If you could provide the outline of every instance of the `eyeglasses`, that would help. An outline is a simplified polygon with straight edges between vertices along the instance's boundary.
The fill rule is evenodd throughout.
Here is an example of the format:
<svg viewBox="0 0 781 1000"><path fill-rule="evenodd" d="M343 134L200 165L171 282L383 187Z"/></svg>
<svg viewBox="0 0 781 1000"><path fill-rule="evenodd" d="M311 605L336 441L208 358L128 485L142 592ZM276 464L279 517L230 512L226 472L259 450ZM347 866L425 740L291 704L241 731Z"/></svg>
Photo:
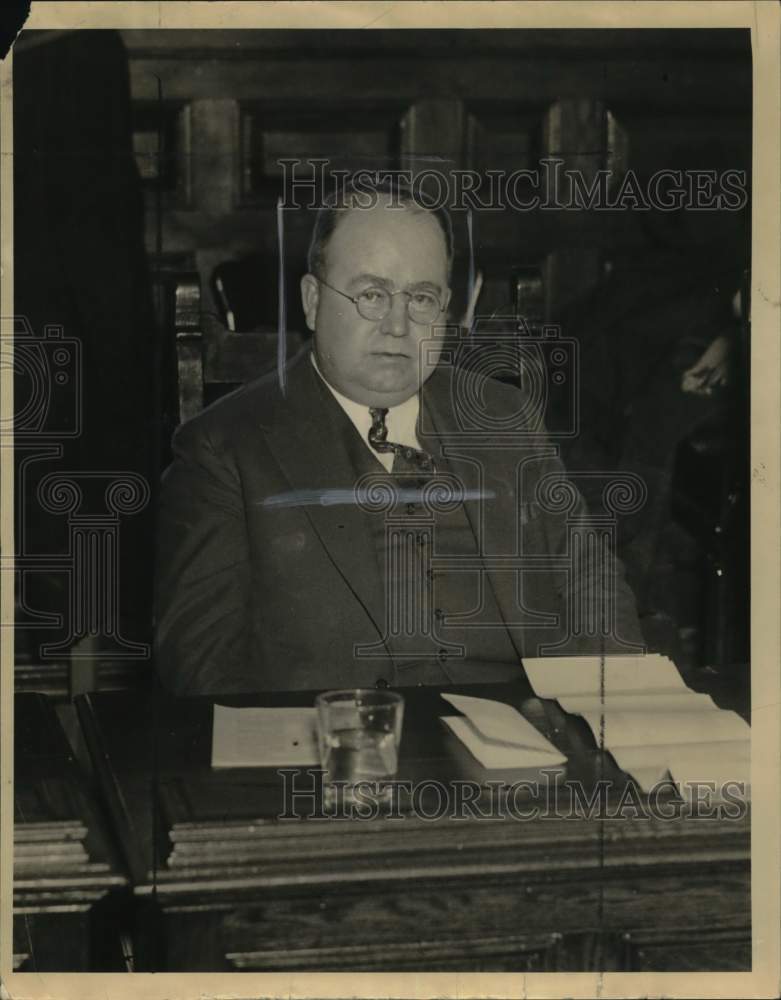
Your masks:
<svg viewBox="0 0 781 1000"><path fill-rule="evenodd" d="M361 316L369 321L381 321L391 312L393 296L400 295L407 295L407 314L412 321L419 324L431 324L440 315L444 308L436 294L425 289L411 291L403 290L391 292L379 286L371 286L362 291L356 296L351 296L331 285L318 277L318 282L352 302Z"/></svg>

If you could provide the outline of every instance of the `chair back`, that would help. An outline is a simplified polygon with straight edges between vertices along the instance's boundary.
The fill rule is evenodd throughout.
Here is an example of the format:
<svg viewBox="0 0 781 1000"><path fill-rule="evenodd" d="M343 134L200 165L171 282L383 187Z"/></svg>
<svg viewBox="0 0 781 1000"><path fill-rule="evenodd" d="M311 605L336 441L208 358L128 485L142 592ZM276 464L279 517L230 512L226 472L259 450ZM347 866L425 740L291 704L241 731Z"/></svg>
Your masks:
<svg viewBox="0 0 781 1000"><path fill-rule="evenodd" d="M183 271L175 276L173 293L174 311L173 324L175 341L177 396L180 423L192 418L214 399L273 369L277 365L279 337L278 330L269 326L247 331L231 331L217 314L203 308L200 277L197 271ZM302 346L303 338L300 332L288 330L285 334L285 354L288 359Z"/></svg>

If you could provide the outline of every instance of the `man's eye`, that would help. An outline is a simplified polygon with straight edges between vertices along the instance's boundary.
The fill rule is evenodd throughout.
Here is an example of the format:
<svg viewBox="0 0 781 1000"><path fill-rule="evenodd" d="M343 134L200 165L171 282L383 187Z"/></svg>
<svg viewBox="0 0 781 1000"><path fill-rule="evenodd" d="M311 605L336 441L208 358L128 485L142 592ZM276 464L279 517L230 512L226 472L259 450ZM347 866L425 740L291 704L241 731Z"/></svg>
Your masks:
<svg viewBox="0 0 781 1000"><path fill-rule="evenodd" d="M421 307L428 308L439 304L435 296L431 293L423 291L412 293L411 302L415 305Z"/></svg>
<svg viewBox="0 0 781 1000"><path fill-rule="evenodd" d="M381 301L386 297L386 293L380 289L370 288L360 293L359 298L364 301L370 304L376 304Z"/></svg>

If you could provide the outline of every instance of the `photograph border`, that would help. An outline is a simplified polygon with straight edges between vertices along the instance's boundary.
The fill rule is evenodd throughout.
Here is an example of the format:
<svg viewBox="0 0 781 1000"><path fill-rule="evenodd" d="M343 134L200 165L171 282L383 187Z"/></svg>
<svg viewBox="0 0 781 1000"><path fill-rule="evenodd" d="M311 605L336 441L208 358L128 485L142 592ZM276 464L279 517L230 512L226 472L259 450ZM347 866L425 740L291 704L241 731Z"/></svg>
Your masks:
<svg viewBox="0 0 781 1000"><path fill-rule="evenodd" d="M751 302L751 606L752 809L751 858L753 969L744 973L247 973L69 974L12 972L12 929L14 614L13 571L5 569L0 582L0 820L0 971L2 996L74 998L273 997L592 997L657 996L680 997L774 997L781 989L779 967L781 808L779 704L781 700L781 610L781 577L779 459L781 436L779 319L781 315L781 158L779 148L781 113L781 8L775 0L720 2L500 2L490 3L432 2L160 3L34 3L25 29L145 28L149 29L304 28L486 28L743 27L751 29L753 69L753 148ZM0 63L0 313L4 327L13 315L13 55ZM13 451L6 445L0 451L0 551L14 552ZM9 427L13 413L13 375L8 365L0 373L0 419Z"/></svg>

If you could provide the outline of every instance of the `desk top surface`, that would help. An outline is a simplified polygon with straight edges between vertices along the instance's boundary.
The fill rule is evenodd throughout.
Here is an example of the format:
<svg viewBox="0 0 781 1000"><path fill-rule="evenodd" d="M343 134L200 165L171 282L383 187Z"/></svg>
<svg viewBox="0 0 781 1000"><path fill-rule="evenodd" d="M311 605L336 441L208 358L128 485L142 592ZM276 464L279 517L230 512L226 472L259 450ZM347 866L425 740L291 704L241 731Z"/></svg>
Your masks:
<svg viewBox="0 0 781 1000"><path fill-rule="evenodd" d="M614 866L746 863L748 856L748 818L700 820L684 814L668 820L655 815L632 822L613 814L583 815L564 821L533 807L550 798L551 781L538 771L486 771L439 719L455 710L439 696L444 689L511 703L568 757L557 788L576 784L587 797L601 781L607 784L609 801L615 803L635 788L609 755L600 753L584 721L562 712L556 703L528 697L528 688L519 684L483 684L446 688L407 688L398 780L416 783L438 781L452 789L460 781L485 789L488 783L539 782L542 798L525 791L508 816L494 797L481 809L446 810L434 819L406 814L394 819L281 819L287 801L279 773L269 768L211 769L213 698L176 699L160 691L93 693L79 699L79 713L101 787L138 891L194 888L209 881L223 885L233 879L252 885L283 885L338 878L395 877L425 873L544 867L565 871L605 865L605 844L609 843L609 863ZM221 705L312 705L315 691L217 699Z"/></svg>

